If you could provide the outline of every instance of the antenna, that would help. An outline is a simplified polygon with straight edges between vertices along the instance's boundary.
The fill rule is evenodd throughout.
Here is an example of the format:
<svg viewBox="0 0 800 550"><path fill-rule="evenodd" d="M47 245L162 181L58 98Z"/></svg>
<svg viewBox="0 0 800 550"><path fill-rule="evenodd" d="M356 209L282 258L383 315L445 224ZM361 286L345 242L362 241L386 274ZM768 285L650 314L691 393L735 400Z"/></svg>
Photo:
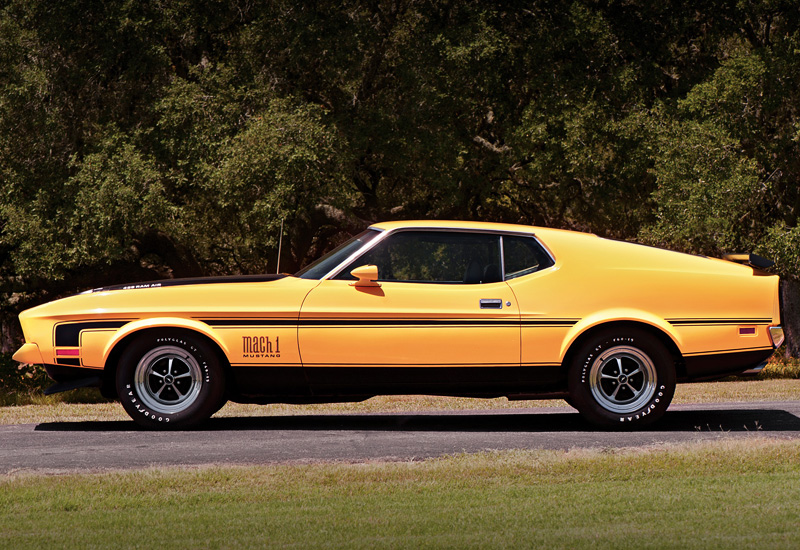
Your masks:
<svg viewBox="0 0 800 550"><path fill-rule="evenodd" d="M280 270L280 259L281 255L282 239L283 228L284 224L284 220L282 218L281 223L279 241L278 257L277 260L276 274L279 274Z"/></svg>

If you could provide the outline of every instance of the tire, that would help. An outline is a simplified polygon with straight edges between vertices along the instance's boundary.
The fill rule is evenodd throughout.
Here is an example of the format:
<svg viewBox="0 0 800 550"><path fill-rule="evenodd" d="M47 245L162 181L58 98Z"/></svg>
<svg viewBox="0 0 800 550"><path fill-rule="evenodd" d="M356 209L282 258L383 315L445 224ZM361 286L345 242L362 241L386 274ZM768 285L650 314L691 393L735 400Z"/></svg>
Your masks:
<svg viewBox="0 0 800 550"><path fill-rule="evenodd" d="M572 361L568 375L570 402L590 422L598 426L628 429L650 424L662 417L670 403L675 391L675 361L663 344L650 334L639 328L605 330L593 336L579 348Z"/></svg>
<svg viewBox="0 0 800 550"><path fill-rule="evenodd" d="M199 337L183 331L165 330L158 332L148 332L136 338L125 351L119 365L116 376L116 386L121 403L131 418L139 425L153 429L182 429L194 427L204 422L225 403L225 374L213 349Z"/></svg>

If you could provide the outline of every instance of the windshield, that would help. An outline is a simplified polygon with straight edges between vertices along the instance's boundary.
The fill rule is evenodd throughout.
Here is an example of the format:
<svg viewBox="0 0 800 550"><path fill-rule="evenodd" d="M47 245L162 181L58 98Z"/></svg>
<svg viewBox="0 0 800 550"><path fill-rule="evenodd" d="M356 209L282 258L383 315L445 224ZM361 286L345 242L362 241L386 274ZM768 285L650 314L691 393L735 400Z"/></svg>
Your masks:
<svg viewBox="0 0 800 550"><path fill-rule="evenodd" d="M299 271L294 276L305 279L320 279L343 262L350 256L363 246L378 236L381 232L373 229L369 229L352 238Z"/></svg>

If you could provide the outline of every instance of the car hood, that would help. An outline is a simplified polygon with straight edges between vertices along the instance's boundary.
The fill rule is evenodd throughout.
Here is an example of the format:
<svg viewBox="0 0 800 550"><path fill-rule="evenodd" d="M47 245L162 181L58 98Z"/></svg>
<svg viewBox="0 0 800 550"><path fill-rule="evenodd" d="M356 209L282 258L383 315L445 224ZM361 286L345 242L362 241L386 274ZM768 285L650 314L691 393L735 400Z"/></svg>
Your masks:
<svg viewBox="0 0 800 550"><path fill-rule="evenodd" d="M259 274L255 275L241 275L227 276L186 278L170 279L114 285L96 288L86 292L93 293L117 290L122 290L156 288L178 286L212 284L240 283L245 282L265 282L278 280L288 276L285 274Z"/></svg>
<svg viewBox="0 0 800 550"><path fill-rule="evenodd" d="M280 275L258 275L188 279L174 279L105 287L49 302L27 310L20 315L21 322L35 318L49 318L55 321L89 319L134 319L175 316L197 318L239 315L244 317L264 315L268 312L274 316L297 316L303 298L319 281Z"/></svg>

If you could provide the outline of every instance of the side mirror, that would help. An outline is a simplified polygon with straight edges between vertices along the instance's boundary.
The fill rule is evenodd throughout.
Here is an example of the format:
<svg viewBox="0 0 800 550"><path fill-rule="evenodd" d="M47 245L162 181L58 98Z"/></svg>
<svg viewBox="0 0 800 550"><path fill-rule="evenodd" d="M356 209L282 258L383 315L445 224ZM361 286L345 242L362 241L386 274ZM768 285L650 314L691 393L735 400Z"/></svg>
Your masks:
<svg viewBox="0 0 800 550"><path fill-rule="evenodd" d="M380 287L381 285L375 281L378 279L378 267L375 265L363 265L351 271L350 274L358 279L357 281L350 283L351 286L362 287Z"/></svg>

